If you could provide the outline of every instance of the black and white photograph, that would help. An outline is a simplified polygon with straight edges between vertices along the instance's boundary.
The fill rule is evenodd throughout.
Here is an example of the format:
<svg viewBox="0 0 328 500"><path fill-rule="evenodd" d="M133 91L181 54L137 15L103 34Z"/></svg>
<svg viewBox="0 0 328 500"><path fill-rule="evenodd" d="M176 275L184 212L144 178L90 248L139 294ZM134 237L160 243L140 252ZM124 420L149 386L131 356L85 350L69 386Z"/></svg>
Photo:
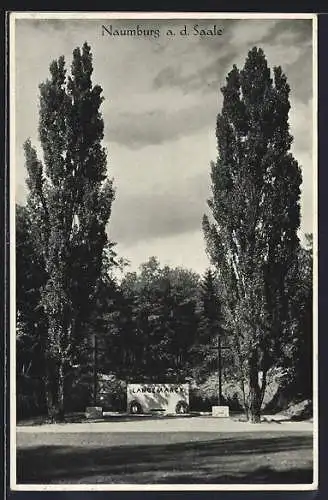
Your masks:
<svg viewBox="0 0 328 500"><path fill-rule="evenodd" d="M10 17L10 281L11 285L10 324L10 485L12 490L312 490L318 488L317 245L317 17L311 14L128 13L108 12L11 12Z"/></svg>

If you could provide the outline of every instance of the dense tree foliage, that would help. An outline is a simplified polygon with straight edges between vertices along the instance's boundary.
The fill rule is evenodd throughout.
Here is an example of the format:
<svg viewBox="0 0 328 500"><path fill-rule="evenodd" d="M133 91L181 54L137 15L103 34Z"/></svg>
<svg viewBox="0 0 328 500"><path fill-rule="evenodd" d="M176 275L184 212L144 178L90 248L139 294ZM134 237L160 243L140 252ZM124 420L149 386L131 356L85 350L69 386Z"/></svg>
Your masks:
<svg viewBox="0 0 328 500"><path fill-rule="evenodd" d="M296 264L296 270L293 274L294 280L290 293L291 297L290 306L291 327L290 327L283 351L284 355L282 365L286 367L288 375L287 380L287 390L299 398L307 398L312 399L313 387L312 388L313 380L312 376L313 372L313 242L311 234L307 234L304 248L300 246L298 252L298 258Z"/></svg>
<svg viewBox="0 0 328 500"><path fill-rule="evenodd" d="M223 96L222 111L218 114L216 131L218 150L217 162L211 164L212 197L209 202L212 218L204 217L203 224L209 255L218 269L221 282L227 323L234 334L236 361L245 397L245 409L252 421L257 422L260 418L260 411L266 385L266 374L277 358L282 333L288 322L290 276L289 270L295 262L299 245L297 234L300 222L300 208L299 204L301 177L300 167L289 151L292 143L288 121L290 88L280 67L274 67L272 76L263 51L255 47L249 52L243 70L233 66L226 79L226 85L221 89Z"/></svg>
<svg viewBox="0 0 328 500"><path fill-rule="evenodd" d="M195 368L195 374L200 381L211 372L218 371L218 348L222 338L225 334L223 327L224 320L221 308L221 301L219 288L215 274L210 268L205 273L200 283L199 294L199 305L198 309L199 317L198 333L194 349L197 356L197 362Z"/></svg>
<svg viewBox="0 0 328 500"><path fill-rule="evenodd" d="M128 378L143 380L164 380L181 381L189 374L192 366L193 353L192 348L196 338L198 322L197 308L198 286L199 277L190 271L180 268L161 267L156 258L152 257L140 267L140 272L126 274L115 296L112 314L108 317L107 352L106 361L112 359L112 370Z"/></svg>
<svg viewBox="0 0 328 500"><path fill-rule="evenodd" d="M40 304L41 290L46 281L46 274L38 253L36 252L30 229L30 222L25 207L16 205L16 278L17 338L16 372L17 378L17 406L19 415L30 414L45 409L44 398L44 388L41 382L45 372L45 363L43 352L45 337L43 333L47 328L47 319Z"/></svg>

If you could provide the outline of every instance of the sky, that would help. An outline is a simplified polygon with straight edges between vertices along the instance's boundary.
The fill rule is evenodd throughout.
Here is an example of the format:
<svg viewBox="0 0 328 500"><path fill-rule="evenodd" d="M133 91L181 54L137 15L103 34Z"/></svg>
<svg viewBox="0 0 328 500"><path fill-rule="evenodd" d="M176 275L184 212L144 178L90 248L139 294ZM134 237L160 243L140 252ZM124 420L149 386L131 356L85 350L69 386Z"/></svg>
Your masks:
<svg viewBox="0 0 328 500"><path fill-rule="evenodd" d="M202 274L209 265L201 225L202 215L208 211L206 201L210 195L210 161L217 158L215 133L216 117L222 104L220 89L233 64L242 67L248 52L255 45L263 49L270 67L281 65L291 88L290 126L294 140L292 152L302 168L301 221L300 236L313 231L313 179L314 171L312 149L313 114L312 109L312 21L307 19L224 19L208 20L195 18L191 20L106 20L20 19L15 22L15 166L16 202L24 203L26 195L23 142L29 137L38 148L38 116L39 84L48 78L50 61L64 55L69 69L73 50L87 41L91 47L94 65L93 82L101 85L105 99L101 109L105 124L104 144L108 153L108 175L114 178L116 194L108 229L110 239L117 242L117 253L131 262L130 270L134 270L151 256L157 256L162 265L184 266ZM102 24L115 29L129 28L160 29L160 36L139 37L102 35ZM195 36L193 28L196 23L200 28L222 29L222 35ZM185 25L190 33L188 37L178 34ZM175 36L166 35L168 29L175 31Z"/></svg>

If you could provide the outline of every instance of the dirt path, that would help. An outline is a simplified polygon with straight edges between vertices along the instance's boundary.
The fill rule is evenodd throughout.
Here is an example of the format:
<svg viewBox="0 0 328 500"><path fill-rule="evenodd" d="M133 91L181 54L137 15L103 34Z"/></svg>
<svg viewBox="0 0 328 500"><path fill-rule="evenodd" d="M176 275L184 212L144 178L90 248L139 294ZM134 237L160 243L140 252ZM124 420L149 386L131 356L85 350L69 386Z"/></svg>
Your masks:
<svg viewBox="0 0 328 500"><path fill-rule="evenodd" d="M247 432L296 431L313 432L313 424L309 421L301 422L279 421L263 422L260 424L253 424L244 422L240 422L229 419L205 417L199 417L166 419L164 418L153 420L146 417L124 421L106 421L90 422L36 425L30 426L25 425L16 427L18 433L72 433L131 432L213 432Z"/></svg>

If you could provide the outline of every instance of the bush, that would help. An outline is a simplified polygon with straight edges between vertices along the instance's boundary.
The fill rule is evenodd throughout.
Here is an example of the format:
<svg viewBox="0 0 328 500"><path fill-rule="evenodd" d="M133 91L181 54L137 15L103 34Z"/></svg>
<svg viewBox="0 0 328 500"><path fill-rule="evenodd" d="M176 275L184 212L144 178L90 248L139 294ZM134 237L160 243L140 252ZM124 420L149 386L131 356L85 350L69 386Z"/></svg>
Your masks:
<svg viewBox="0 0 328 500"><path fill-rule="evenodd" d="M119 411L126 411L126 406L127 396L126 398L127 383L124 381L119 379L113 374L106 375L101 373L98 377L98 390L97 401L100 407L101 405L104 410Z"/></svg>
<svg viewBox="0 0 328 500"><path fill-rule="evenodd" d="M197 411L210 411L212 406L218 404L218 395L219 383L217 374L213 374L208 377L206 381L201 384L193 386L191 408ZM235 412L239 412L244 410L244 404L242 388L238 380L230 375L224 375L222 383L222 394L223 404L229 406L230 411ZM272 368L267 375L267 384L262 407L264 409L275 406L275 401L282 388L284 383L285 371L280 368ZM247 397L249 387L245 384L245 392Z"/></svg>
<svg viewBox="0 0 328 500"><path fill-rule="evenodd" d="M45 402L44 391L43 385L41 380L27 376L17 376L17 381L16 415L18 420L47 414Z"/></svg>
<svg viewBox="0 0 328 500"><path fill-rule="evenodd" d="M218 375L211 375L203 384L192 386L190 395L191 399L190 404L191 409L195 411L211 411L212 406L218 405L218 394L219 390ZM222 386L222 404L229 406L230 411L242 411L242 394L236 382L233 381L229 382L223 381Z"/></svg>
<svg viewBox="0 0 328 500"><path fill-rule="evenodd" d="M83 374L72 378L70 388L68 392L69 397L66 398L65 405L65 412L76 412L85 411L86 406L90 405L92 401L92 385L90 382L90 374Z"/></svg>

